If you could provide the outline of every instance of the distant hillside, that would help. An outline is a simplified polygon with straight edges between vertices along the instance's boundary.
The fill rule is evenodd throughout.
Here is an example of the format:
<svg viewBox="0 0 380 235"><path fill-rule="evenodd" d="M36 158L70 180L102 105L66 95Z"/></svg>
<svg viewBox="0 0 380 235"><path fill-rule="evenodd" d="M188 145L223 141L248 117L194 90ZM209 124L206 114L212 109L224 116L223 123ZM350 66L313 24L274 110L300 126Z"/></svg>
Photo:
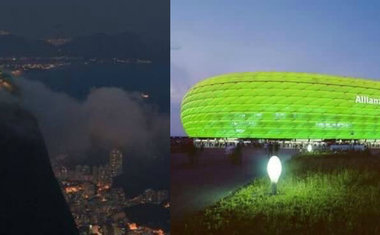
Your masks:
<svg viewBox="0 0 380 235"><path fill-rule="evenodd" d="M127 58L146 57L148 54L147 50L147 46L143 43L142 39L137 36L133 34L126 33L118 35L109 35L101 33L93 35L86 36L73 39L71 42L62 46L63 53L72 56L99 57L106 58L119 57Z"/></svg>
<svg viewBox="0 0 380 235"><path fill-rule="evenodd" d="M47 41L30 39L14 35L0 35L0 57L17 56L15 57L26 56L44 57L51 56L75 56L89 58L112 58L116 57L121 58L130 58L151 59L160 60L165 59L169 60L169 42L161 41L157 39L148 38L144 36L140 36L132 33L125 32L120 34L110 35L102 33L74 38L68 43L58 46L51 45Z"/></svg>
<svg viewBox="0 0 380 235"><path fill-rule="evenodd" d="M41 57L49 56L53 56L58 53L58 49L42 40L35 40L29 39L19 36L10 34L8 35L0 35L0 57L9 57L13 56L17 57L24 56L43 56Z"/></svg>

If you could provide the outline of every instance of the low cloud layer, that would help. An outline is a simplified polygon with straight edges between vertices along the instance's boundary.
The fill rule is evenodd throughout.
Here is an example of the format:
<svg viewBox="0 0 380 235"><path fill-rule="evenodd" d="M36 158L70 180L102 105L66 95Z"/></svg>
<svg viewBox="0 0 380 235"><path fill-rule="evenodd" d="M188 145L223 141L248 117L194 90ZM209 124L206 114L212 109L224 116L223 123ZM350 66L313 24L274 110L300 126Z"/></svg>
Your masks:
<svg viewBox="0 0 380 235"><path fill-rule="evenodd" d="M61 154L67 154L73 156L84 156L89 149L94 147L104 149L110 149L114 147L118 147L128 154L152 159L163 153L168 152L169 120L168 115L161 114L153 107L145 103L137 93L127 92L118 88L106 88L92 89L85 101L79 101L63 93L56 92L47 87L43 83L22 78L17 78L15 82L20 90L19 103L37 118L51 157ZM1 94L0 100L15 100L8 95Z"/></svg>

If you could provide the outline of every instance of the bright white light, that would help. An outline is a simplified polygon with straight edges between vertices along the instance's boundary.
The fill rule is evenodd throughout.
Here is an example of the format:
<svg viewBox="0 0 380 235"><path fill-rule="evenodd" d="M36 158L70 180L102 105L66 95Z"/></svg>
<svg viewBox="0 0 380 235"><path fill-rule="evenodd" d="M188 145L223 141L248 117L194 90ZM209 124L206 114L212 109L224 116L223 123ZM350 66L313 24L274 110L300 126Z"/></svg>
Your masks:
<svg viewBox="0 0 380 235"><path fill-rule="evenodd" d="M307 147L307 151L310 152L312 151L312 145L310 143Z"/></svg>
<svg viewBox="0 0 380 235"><path fill-rule="evenodd" d="M276 156L272 156L269 160L267 166L267 171L270 178L271 182L276 183L277 183L282 171L282 167L280 159Z"/></svg>

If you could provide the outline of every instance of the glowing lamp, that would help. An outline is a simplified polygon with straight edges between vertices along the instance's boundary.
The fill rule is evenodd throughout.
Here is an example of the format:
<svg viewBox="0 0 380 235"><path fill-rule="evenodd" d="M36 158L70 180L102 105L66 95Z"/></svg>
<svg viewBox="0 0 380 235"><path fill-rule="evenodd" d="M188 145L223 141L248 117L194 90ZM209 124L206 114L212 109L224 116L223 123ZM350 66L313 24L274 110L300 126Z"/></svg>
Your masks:
<svg viewBox="0 0 380 235"><path fill-rule="evenodd" d="M267 166L267 171L270 179L272 183L272 194L276 194L277 190L277 183L282 171L282 165L280 159L276 156L272 156L269 160Z"/></svg>
<svg viewBox="0 0 380 235"><path fill-rule="evenodd" d="M272 156L269 160L267 166L267 171L269 176L272 183L277 183L282 171L282 167L280 159L276 156Z"/></svg>
<svg viewBox="0 0 380 235"><path fill-rule="evenodd" d="M312 152L312 145L310 144L308 144L307 149L308 152Z"/></svg>

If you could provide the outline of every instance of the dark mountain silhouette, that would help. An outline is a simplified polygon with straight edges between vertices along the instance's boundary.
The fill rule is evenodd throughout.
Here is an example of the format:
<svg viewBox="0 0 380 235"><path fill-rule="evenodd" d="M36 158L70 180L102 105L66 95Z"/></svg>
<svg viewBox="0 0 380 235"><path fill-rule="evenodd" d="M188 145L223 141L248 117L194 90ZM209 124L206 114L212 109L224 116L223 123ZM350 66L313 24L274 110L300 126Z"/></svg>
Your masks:
<svg viewBox="0 0 380 235"><path fill-rule="evenodd" d="M120 34L114 35L109 35L102 33L92 35L80 37L74 39L69 43L62 46L63 53L72 56L96 57L105 58L110 58L114 57L123 58L129 58L146 57L148 54L147 47L139 36L133 34L127 33Z"/></svg>
<svg viewBox="0 0 380 235"><path fill-rule="evenodd" d="M42 40L29 39L13 35L0 35L0 57L19 56L34 56L38 57L57 56L71 56L89 58L105 58L109 59L114 57L121 58L148 59L167 62L169 59L169 42L165 42L159 39L155 39L142 36L127 32L111 35L101 33L74 38L68 43L58 46L54 46Z"/></svg>
<svg viewBox="0 0 380 235"><path fill-rule="evenodd" d="M16 57L25 56L39 56L43 57L48 56L53 56L58 53L57 48L49 44L42 40L38 40L28 39L23 37L10 34L11 35L0 35L0 57L7 57L18 56Z"/></svg>
<svg viewBox="0 0 380 235"><path fill-rule="evenodd" d="M74 221L57 182L51 168L47 151L36 120L30 113L13 104L0 103L0 186L1 190L0 197L0 234L78 234Z"/></svg>

